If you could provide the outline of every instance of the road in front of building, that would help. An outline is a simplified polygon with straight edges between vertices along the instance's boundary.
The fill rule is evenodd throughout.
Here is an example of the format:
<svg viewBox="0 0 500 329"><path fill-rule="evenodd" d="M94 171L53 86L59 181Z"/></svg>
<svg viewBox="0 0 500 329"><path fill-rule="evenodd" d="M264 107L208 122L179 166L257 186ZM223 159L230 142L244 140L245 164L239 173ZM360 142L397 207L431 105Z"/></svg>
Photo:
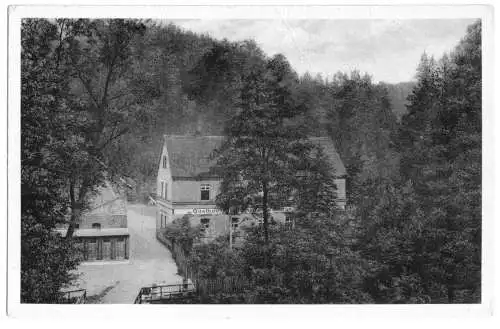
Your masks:
<svg viewBox="0 0 500 329"><path fill-rule="evenodd" d="M93 264L89 263L83 264L77 269L80 274L76 287L86 289L89 302L132 304L141 287L157 284L173 284L182 282L182 277L177 274L177 267L169 250L155 238L155 225L154 209L144 205L128 205L128 225L130 236L130 256L128 261L117 263L111 261Z"/></svg>

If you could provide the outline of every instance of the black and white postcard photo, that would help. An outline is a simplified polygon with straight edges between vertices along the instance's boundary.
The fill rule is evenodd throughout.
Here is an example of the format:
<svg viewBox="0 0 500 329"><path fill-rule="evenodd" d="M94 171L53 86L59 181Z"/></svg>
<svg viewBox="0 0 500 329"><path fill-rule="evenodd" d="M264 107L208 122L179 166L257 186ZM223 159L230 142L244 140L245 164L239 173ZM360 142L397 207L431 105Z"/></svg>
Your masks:
<svg viewBox="0 0 500 329"><path fill-rule="evenodd" d="M60 7L38 11L28 6L10 10L9 89L9 137L9 219L9 269L9 300L20 308L39 304L56 308L60 304L129 304L132 312L138 303L167 309L183 304L320 304L360 306L405 304L460 305L485 310L493 297L491 259L483 257L492 240L492 217L489 213L484 152L491 126L484 118L492 111L492 10L488 6L452 7L445 10L399 8L401 13L367 8L289 7L194 7L96 8Z"/></svg>

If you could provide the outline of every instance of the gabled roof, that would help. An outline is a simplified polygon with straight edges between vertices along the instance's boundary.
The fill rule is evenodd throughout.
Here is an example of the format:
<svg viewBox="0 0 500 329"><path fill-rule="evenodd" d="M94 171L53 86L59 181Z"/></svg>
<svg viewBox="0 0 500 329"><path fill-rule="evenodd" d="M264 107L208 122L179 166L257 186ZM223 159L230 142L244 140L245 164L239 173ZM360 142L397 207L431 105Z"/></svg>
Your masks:
<svg viewBox="0 0 500 329"><path fill-rule="evenodd" d="M216 160L210 158L214 150L221 146L224 140L224 136L194 136L172 135L165 135L165 141L168 154L172 177L207 177L214 176L211 168L216 164ZM311 142L322 147L332 166L335 171L335 176L342 176L346 175L346 170L342 161L331 139L327 137L310 137Z"/></svg>
<svg viewBox="0 0 500 329"><path fill-rule="evenodd" d="M216 164L216 160L211 160L210 157L213 151L222 145L224 138L223 136L191 136L167 135L165 138L171 171L172 177L195 177L207 175L210 176L211 168Z"/></svg>
<svg viewBox="0 0 500 329"><path fill-rule="evenodd" d="M345 176L347 173L344 165L338 153L332 140L328 137L309 137L310 141L315 144L321 146L324 152L333 168L335 172L335 176Z"/></svg>
<svg viewBox="0 0 500 329"><path fill-rule="evenodd" d="M124 198L117 193L110 182L106 181L104 186L98 188L97 192L89 201L89 209L83 214L85 215L103 213L107 215L127 215L126 204Z"/></svg>

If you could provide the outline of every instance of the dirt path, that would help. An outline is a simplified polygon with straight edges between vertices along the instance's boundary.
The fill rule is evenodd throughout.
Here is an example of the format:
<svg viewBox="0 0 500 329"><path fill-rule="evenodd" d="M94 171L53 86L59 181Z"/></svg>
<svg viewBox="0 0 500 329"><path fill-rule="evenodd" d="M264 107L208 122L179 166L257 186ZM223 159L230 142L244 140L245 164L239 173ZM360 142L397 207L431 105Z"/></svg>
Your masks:
<svg viewBox="0 0 500 329"><path fill-rule="evenodd" d="M81 274L77 286L87 290L87 296L93 296L92 301L100 303L133 303L141 287L154 284L181 283L182 279L177 273L177 267L169 251L155 239L155 217L150 215L151 209L141 205L128 205L128 224L130 235L130 258L128 262L120 263L114 263L110 262L97 264L85 264L80 266L78 270Z"/></svg>

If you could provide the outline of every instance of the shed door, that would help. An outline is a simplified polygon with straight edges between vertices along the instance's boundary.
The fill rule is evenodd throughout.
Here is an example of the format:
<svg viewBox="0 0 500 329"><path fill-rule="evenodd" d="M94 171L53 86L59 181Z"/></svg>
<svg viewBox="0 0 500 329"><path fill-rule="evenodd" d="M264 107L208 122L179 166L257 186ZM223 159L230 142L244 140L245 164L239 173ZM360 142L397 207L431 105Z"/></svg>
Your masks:
<svg viewBox="0 0 500 329"><path fill-rule="evenodd" d="M98 250L97 239L93 238L89 239L88 238L87 246L88 250L87 248L88 254L87 252L88 258L88 260L96 260L98 257Z"/></svg>
<svg viewBox="0 0 500 329"><path fill-rule="evenodd" d="M112 248L111 247L111 240L108 238L107 238L103 240L103 250L102 259L107 260L111 259Z"/></svg>
<svg viewBox="0 0 500 329"><path fill-rule="evenodd" d="M116 240L115 249L115 253L116 259L120 260L125 259L125 238L123 237L118 237Z"/></svg>

